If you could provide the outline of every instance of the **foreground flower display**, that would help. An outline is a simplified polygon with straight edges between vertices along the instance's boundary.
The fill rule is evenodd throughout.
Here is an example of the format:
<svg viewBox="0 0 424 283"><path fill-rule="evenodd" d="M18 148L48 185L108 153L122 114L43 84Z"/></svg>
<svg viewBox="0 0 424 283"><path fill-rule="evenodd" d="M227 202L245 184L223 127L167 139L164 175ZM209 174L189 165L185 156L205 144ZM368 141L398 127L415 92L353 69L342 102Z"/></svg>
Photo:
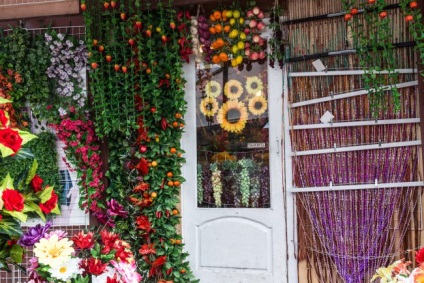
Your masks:
<svg viewBox="0 0 424 283"><path fill-rule="evenodd" d="M29 229L27 233L21 237L20 242L28 242L28 238L30 239L35 237L38 239L32 242L34 246L34 257L30 260L29 277L31 283L46 282L63 283L61 282L78 283L103 283L107 282L120 283L137 283L141 281L142 277L137 271L134 256L130 249L130 245L126 242L122 240L118 234L106 230L96 231L81 231L69 238L66 237L67 233L61 230L47 232L51 226L49 222L44 226L38 225Z"/></svg>
<svg viewBox="0 0 424 283"><path fill-rule="evenodd" d="M424 248L422 248L416 252L415 256L415 260L418 266L411 271L407 268L413 263L409 261L405 261L405 259L398 260L386 267L381 267L376 270L376 274L372 277L371 282L392 283L402 282L413 283L424 283ZM376 281L379 279L381 281Z"/></svg>

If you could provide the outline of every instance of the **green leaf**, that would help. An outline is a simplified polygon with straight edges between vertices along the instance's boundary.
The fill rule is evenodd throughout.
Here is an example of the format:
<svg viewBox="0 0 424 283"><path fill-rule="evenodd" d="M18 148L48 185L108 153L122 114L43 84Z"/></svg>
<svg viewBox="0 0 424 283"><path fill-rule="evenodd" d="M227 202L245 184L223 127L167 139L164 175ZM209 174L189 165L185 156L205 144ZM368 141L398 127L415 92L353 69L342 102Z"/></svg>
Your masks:
<svg viewBox="0 0 424 283"><path fill-rule="evenodd" d="M50 186L48 187L47 187L43 190L37 193L37 195L40 199L40 202L43 203L44 203L50 199L52 194L53 188L54 187Z"/></svg>
<svg viewBox="0 0 424 283"><path fill-rule="evenodd" d="M33 212L34 212L44 221L46 221L46 219L40 207L35 203L31 201L26 200L25 202L25 206L32 210L27 210Z"/></svg>
<svg viewBox="0 0 424 283"><path fill-rule="evenodd" d="M4 98L0 97L0 104L10 103L13 102L9 100Z"/></svg>
<svg viewBox="0 0 424 283"><path fill-rule="evenodd" d="M17 219L22 222L26 222L26 221L28 217L27 215L22 212L14 211L3 210L3 213L7 214Z"/></svg>
<svg viewBox="0 0 424 283"><path fill-rule="evenodd" d="M26 131L24 131L18 130L18 132L23 141L22 140L22 145L26 144L26 143L35 138L37 138L37 136L30 133Z"/></svg>
<svg viewBox="0 0 424 283"><path fill-rule="evenodd" d="M14 237L20 237L22 234L21 225L20 227L20 222L13 218L8 216L4 216L2 220L0 222L0 234L9 235L7 236Z"/></svg>
<svg viewBox="0 0 424 283"><path fill-rule="evenodd" d="M23 159L34 158L34 154L32 152L29 148L21 148L16 154L13 158L18 159Z"/></svg>
<svg viewBox="0 0 424 283"><path fill-rule="evenodd" d="M2 155L3 158L11 155L15 153L14 152L11 148L7 147L2 144L0 144L0 151Z"/></svg>
<svg viewBox="0 0 424 283"><path fill-rule="evenodd" d="M0 260L0 270L3 270L9 272L11 271L9 267L8 266L7 262L4 260Z"/></svg>
<svg viewBox="0 0 424 283"><path fill-rule="evenodd" d="M28 174L25 184L27 184L28 185L34 177L36 173L36 171L38 167L38 163L36 159L34 159L31 167L28 173Z"/></svg>
<svg viewBox="0 0 424 283"><path fill-rule="evenodd" d="M13 179L11 178L10 174L7 174L5 178L3 179L2 184L0 187L0 191L2 191L6 189L6 188L10 189L14 189L13 183Z"/></svg>
<svg viewBox="0 0 424 283"><path fill-rule="evenodd" d="M22 260L24 252L23 248L18 244L14 244L11 249L10 254L11 259L17 263L22 263Z"/></svg>
<svg viewBox="0 0 424 283"><path fill-rule="evenodd" d="M60 213L59 205L57 203L55 207L50 213L59 215Z"/></svg>

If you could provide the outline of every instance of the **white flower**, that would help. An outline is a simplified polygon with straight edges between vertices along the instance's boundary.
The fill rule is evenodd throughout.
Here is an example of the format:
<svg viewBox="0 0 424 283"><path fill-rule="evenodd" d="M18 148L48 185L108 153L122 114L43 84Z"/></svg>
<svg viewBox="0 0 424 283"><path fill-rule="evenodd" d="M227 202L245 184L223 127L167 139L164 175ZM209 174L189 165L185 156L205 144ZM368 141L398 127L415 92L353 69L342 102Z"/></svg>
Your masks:
<svg viewBox="0 0 424 283"><path fill-rule="evenodd" d="M58 109L60 116L63 116L67 114L67 111L61 107Z"/></svg>
<svg viewBox="0 0 424 283"><path fill-rule="evenodd" d="M191 27L190 28L190 32L192 35L196 35L198 32L197 28L193 26Z"/></svg>
<svg viewBox="0 0 424 283"><path fill-rule="evenodd" d="M73 258L63 263L51 268L50 270L51 276L57 279L65 281L69 280L75 277L79 274L82 274L83 270L79 268L79 264L81 260L81 259L77 258ZM106 282L106 279L105 281L102 282Z"/></svg>
<svg viewBox="0 0 424 283"><path fill-rule="evenodd" d="M61 40L65 39L64 38L64 36L60 33L56 36Z"/></svg>
<svg viewBox="0 0 424 283"><path fill-rule="evenodd" d="M198 25L198 21L196 19L192 19L191 21L191 25L193 26L197 26Z"/></svg>
<svg viewBox="0 0 424 283"><path fill-rule="evenodd" d="M93 275L92 278L92 283L102 283L107 282L107 277L113 278L116 273L116 270L113 268L109 266L108 266L105 271L105 272L98 276Z"/></svg>

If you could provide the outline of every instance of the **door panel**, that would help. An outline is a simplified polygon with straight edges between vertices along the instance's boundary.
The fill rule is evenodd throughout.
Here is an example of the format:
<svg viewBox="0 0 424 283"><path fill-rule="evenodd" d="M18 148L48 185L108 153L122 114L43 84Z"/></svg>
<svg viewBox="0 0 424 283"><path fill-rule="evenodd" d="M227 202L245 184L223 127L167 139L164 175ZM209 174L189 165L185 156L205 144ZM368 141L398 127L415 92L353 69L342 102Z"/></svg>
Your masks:
<svg viewBox="0 0 424 283"><path fill-rule="evenodd" d="M191 265L195 274L202 283L260 283L287 282L286 265L285 218L283 207L281 144L282 110L282 71L269 68L265 61L265 65L253 65L251 71L232 69L223 70L218 66L212 70L213 76L207 75L202 89L199 85L201 67L197 68L194 63L185 65L185 72L187 81L185 90L188 109L186 116L186 131L183 137L182 144L186 152L187 163L183 166L183 175L187 179L182 188L182 220L183 236ZM239 81L231 94L225 93L225 84L233 79ZM266 111L259 104L255 105L256 97L264 98L266 102ZM210 81L217 81L222 89L212 88L205 90L207 84L211 87ZM242 179L249 181L242 189ZM263 89L254 89L259 86L252 83L262 84ZM240 83L243 89L239 94ZM217 117L226 111L225 116ZM217 179L221 186L216 187ZM224 105L228 105L226 109L222 110ZM255 79L260 77L261 83ZM205 100L212 96L213 100Z"/></svg>

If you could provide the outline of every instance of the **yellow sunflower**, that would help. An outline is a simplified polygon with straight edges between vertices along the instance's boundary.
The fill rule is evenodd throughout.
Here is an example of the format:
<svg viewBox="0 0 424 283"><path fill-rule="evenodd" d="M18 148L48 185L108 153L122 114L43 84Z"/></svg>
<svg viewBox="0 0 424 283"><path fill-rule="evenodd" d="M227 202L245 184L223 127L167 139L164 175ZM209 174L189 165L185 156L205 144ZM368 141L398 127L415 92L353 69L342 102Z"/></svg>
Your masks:
<svg viewBox="0 0 424 283"><path fill-rule="evenodd" d="M207 83L205 87L205 91L208 97L211 97L215 98L219 96L221 92L222 89L220 84L216 81L212 80Z"/></svg>
<svg viewBox="0 0 424 283"><path fill-rule="evenodd" d="M265 97L261 96L255 96L250 99L249 98L248 108L250 112L254 115L260 116L261 115L267 110L267 101Z"/></svg>
<svg viewBox="0 0 424 283"><path fill-rule="evenodd" d="M224 87L224 94L231 100L233 100L239 98L243 92L243 88L241 83L239 81L232 79L227 82Z"/></svg>
<svg viewBox="0 0 424 283"><path fill-rule="evenodd" d="M223 105L218 112L217 119L220 124L221 128L229 132L238 133L242 132L245 127L247 121L248 115L247 110L243 102L235 100L230 100L223 104Z"/></svg>
<svg viewBox="0 0 424 283"><path fill-rule="evenodd" d="M259 77L255 76L250 76L252 77L248 77L246 81L246 89L249 94L254 95L255 95L263 90L263 83Z"/></svg>
<svg viewBox="0 0 424 283"><path fill-rule="evenodd" d="M218 103L216 99L212 97L206 97L201 100L200 106L200 110L202 114L208 117L211 117L215 115L215 114L218 110Z"/></svg>

